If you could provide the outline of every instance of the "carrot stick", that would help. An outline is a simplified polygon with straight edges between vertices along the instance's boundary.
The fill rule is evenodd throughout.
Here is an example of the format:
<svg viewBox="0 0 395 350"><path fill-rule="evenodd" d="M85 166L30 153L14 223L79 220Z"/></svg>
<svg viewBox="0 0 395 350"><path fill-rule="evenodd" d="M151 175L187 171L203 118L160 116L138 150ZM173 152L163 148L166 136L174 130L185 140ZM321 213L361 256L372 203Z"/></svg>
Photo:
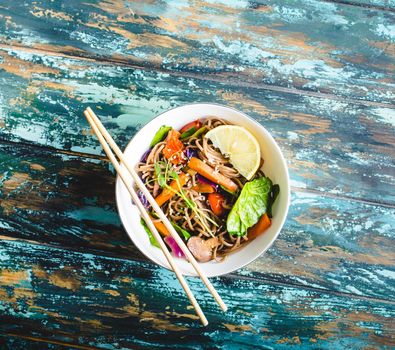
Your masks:
<svg viewBox="0 0 395 350"><path fill-rule="evenodd" d="M237 191L238 187L232 180L225 176L217 172L207 164L195 157L191 157L191 158L188 164L189 167L194 170L201 175L212 181L217 184L221 185L230 191L233 192Z"/></svg>
<svg viewBox="0 0 395 350"><path fill-rule="evenodd" d="M160 234L165 237L168 236L170 236L170 233L166 227L162 222L155 219L151 216L150 217L154 225Z"/></svg>
<svg viewBox="0 0 395 350"><path fill-rule="evenodd" d="M186 184L188 177L185 173L181 173L182 174L179 174L178 182L177 180L173 180L170 184L171 189L167 188L164 188L162 192L155 198L155 200L160 207L175 195L175 191L180 191L181 189L180 187L184 186ZM179 186L178 184L179 181Z"/></svg>
<svg viewBox="0 0 395 350"><path fill-rule="evenodd" d="M192 189L199 193L214 193L215 191L215 189L209 184L204 183L200 183L192 187Z"/></svg>
<svg viewBox="0 0 395 350"><path fill-rule="evenodd" d="M252 240L260 235L271 225L271 221L267 214L265 212L259 220L255 225L248 229L247 236L248 240Z"/></svg>

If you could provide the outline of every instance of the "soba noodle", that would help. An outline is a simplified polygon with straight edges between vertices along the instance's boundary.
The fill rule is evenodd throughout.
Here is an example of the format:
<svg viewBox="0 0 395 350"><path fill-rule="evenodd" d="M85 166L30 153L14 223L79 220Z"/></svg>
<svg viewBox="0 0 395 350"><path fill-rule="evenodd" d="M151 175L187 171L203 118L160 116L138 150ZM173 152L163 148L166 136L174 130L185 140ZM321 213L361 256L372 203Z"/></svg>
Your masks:
<svg viewBox="0 0 395 350"><path fill-rule="evenodd" d="M197 207L206 214L198 216L191 208L187 206L183 198L179 196L175 195L161 207L168 219L192 234L206 239L211 238L213 234L218 239L218 243L213 250L213 258L217 260L223 259L226 255L242 246L247 240L247 235L243 236L233 236L228 233L226 229L226 217L218 217L212 212L205 196L193 190L197 180L193 171L188 170L191 180L183 188L184 192L189 199L196 203ZM183 142L185 149L190 149L196 151L198 158L209 165L221 174L229 178L238 185L240 190L246 181L225 157L217 150L213 146L210 140L201 136L190 138ZM167 161L162 152L165 146L165 141L156 144L149 153L144 162L140 162L137 167L138 173L145 183L151 194L156 197L160 191L160 187L157 181L154 164L161 164L161 168ZM202 126L205 126L207 131L224 124L229 124L224 121L216 118L207 118L202 122ZM230 210L236 199L233 195L226 196L223 207ZM175 165L171 164L171 169L179 172L186 164ZM254 177L262 176L262 172L258 172ZM206 227L210 229L211 233L206 231Z"/></svg>

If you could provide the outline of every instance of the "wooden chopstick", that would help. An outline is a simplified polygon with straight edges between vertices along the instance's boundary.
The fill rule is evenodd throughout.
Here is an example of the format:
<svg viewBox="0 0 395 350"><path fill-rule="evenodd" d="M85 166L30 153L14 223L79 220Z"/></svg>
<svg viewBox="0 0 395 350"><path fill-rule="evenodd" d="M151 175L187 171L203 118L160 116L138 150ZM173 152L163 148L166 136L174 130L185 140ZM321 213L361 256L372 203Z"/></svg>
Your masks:
<svg viewBox="0 0 395 350"><path fill-rule="evenodd" d="M176 275L180 283L183 288L201 321L204 326L208 325L208 321L188 285L184 277L181 273L178 267L153 223L138 197L135 191L128 180L128 174L120 165L103 136L99 130L89 112L85 111L84 114L102 146L107 156L111 162L127 188L134 202L138 208L144 220L153 234L164 254L166 258Z"/></svg>
<svg viewBox="0 0 395 350"><path fill-rule="evenodd" d="M125 166L132 176L138 187L143 193L161 220L177 243L204 283L216 301L223 311L227 311L227 307L226 305L204 273L184 242L180 237L150 193L134 169L124 157L122 152L106 129L90 107L86 110L102 134L117 156Z"/></svg>

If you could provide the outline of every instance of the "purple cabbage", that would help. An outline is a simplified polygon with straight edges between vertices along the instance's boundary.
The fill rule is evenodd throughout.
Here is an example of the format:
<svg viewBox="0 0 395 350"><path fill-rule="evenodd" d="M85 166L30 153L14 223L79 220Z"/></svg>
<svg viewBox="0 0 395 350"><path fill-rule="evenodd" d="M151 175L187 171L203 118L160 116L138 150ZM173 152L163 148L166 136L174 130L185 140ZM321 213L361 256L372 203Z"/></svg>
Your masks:
<svg viewBox="0 0 395 350"><path fill-rule="evenodd" d="M186 148L186 151L185 149L184 153L188 160L190 160L190 158L194 157L198 157L197 151L195 149L191 148Z"/></svg>
<svg viewBox="0 0 395 350"><path fill-rule="evenodd" d="M147 209L151 206L150 205L147 199L141 190L138 190L137 193L137 195L144 207Z"/></svg>
<svg viewBox="0 0 395 350"><path fill-rule="evenodd" d="M164 240L170 248L174 256L180 258L185 258L185 255L173 237L169 236L165 236Z"/></svg>
<svg viewBox="0 0 395 350"><path fill-rule="evenodd" d="M218 192L220 186L217 184L216 184L210 180L199 174L196 174L196 178L199 182L208 184L213 187L216 192Z"/></svg>
<svg viewBox="0 0 395 350"><path fill-rule="evenodd" d="M146 162L149 154L150 154L150 153L152 149L153 148L149 148L142 156L140 161L142 162Z"/></svg>

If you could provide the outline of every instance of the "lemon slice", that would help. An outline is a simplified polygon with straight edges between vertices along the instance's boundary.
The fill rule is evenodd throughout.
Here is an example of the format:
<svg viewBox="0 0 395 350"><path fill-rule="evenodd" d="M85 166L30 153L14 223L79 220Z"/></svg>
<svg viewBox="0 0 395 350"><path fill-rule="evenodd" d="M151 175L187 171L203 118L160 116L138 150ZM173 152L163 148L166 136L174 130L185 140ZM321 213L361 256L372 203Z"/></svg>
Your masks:
<svg viewBox="0 0 395 350"><path fill-rule="evenodd" d="M254 136L247 130L244 127L232 125L223 125L213 129L206 133L205 137L211 140L214 146L219 149L222 154L229 159L230 163L234 166L239 173L249 180L250 180L258 169L260 164L261 156L260 148L258 142Z"/></svg>

